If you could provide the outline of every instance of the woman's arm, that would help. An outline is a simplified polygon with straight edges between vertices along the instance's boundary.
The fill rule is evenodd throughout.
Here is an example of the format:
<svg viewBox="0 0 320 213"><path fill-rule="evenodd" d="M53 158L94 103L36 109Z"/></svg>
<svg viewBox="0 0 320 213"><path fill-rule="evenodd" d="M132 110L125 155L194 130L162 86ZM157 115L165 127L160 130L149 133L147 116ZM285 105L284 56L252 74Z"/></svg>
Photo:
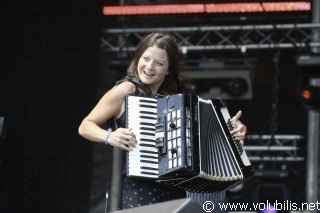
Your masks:
<svg viewBox="0 0 320 213"><path fill-rule="evenodd" d="M124 111L124 103L126 95L134 94L135 90L135 86L129 82L124 82L110 89L99 101L89 114L89 115L84 118L79 127L78 131L80 135L87 139L91 141L98 142L105 142L108 131L100 127L104 124L104 123L113 117L117 117L121 115ZM135 137L131 129L120 128L110 134L108 138L108 143L113 146L117 146L126 150L131 150L134 146L136 142Z"/></svg>

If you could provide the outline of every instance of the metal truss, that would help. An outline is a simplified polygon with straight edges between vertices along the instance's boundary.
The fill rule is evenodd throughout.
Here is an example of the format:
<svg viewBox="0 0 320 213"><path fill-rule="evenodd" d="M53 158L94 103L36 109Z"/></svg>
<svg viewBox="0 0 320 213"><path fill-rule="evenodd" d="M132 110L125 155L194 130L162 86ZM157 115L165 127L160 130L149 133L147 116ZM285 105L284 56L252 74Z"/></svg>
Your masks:
<svg viewBox="0 0 320 213"><path fill-rule="evenodd" d="M180 41L182 53L186 53L192 51L205 51L228 50L240 50L244 52L248 50L260 49L291 48L301 48L320 47L320 42L313 42L312 38L313 32L320 30L320 24L303 23L301 24L291 24L257 25L222 26L205 26L183 27L153 28L121 28L107 29L103 30L101 40L101 50L112 52L133 52L141 38L148 33L155 32L168 32L176 36Z"/></svg>
<svg viewBox="0 0 320 213"><path fill-rule="evenodd" d="M251 144L255 144L254 146L248 145L244 146L244 151L245 149L250 161L259 162L299 162L304 161L304 157L299 154L299 146L298 142L305 138L301 135L274 135L273 137L270 135L247 135L246 140ZM254 143L250 143L251 140Z"/></svg>

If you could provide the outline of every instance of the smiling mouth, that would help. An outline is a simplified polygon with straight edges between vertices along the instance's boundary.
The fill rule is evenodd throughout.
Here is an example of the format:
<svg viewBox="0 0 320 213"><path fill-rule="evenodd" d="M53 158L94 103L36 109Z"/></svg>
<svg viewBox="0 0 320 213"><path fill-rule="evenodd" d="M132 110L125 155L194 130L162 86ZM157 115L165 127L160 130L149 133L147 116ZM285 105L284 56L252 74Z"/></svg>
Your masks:
<svg viewBox="0 0 320 213"><path fill-rule="evenodd" d="M145 71L143 71L146 76L150 76L150 77L155 75L153 74L149 74Z"/></svg>

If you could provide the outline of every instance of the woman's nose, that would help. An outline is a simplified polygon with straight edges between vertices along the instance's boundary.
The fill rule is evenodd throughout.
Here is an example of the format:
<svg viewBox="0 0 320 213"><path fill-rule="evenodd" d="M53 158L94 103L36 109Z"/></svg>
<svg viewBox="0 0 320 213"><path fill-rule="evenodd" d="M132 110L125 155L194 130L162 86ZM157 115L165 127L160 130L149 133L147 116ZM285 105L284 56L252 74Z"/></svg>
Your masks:
<svg viewBox="0 0 320 213"><path fill-rule="evenodd" d="M147 69L151 69L149 70L153 69L153 63L154 62L150 61L146 64Z"/></svg>

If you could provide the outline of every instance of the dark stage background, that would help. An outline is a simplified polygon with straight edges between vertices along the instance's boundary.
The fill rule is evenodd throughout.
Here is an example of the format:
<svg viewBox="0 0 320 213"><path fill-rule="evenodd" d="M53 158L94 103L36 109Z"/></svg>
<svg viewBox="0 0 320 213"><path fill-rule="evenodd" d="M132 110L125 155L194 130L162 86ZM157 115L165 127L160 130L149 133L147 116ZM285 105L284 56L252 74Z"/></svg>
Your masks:
<svg viewBox="0 0 320 213"><path fill-rule="evenodd" d="M101 30L107 26L117 27L116 19L102 17L102 2L91 0L71 0L60 2L45 0L17 0L11 2L7 1L2 7L4 10L3 29L0 35L0 116L5 118L0 144L0 213L26 212L83 213L104 211L105 194L108 167L110 152L104 144L96 144L89 142L78 135L78 126L103 93L113 85L115 81L125 74L126 66L113 68L108 62L110 55L99 50ZM241 119L249 128L249 134L270 134L274 100L274 78L275 72L274 59L279 60L279 75L277 79L277 129L277 134L306 134L307 112L298 95L301 77L299 69L295 65L295 58L302 50L267 51L252 51L246 56L239 54L236 58L254 59L253 65L250 69L254 94L251 100L229 100L228 104L230 113L235 114L240 108L244 113ZM256 178L249 182L239 202L252 202L256 193L267 188L288 192L292 201L300 202L305 200L305 162L293 166L291 179ZM228 57L228 53L214 53L211 57ZM305 141L301 141L301 155L305 155ZM161 22L153 23L161 27ZM254 145L249 140L247 145ZM199 54L196 59L203 57ZM274 185L275 181L281 185Z"/></svg>
<svg viewBox="0 0 320 213"><path fill-rule="evenodd" d="M27 212L81 213L89 211L92 145L78 136L77 129L82 119L95 102L96 86L96 80L99 56L99 39L101 28L101 7L99 1L74 0L62 1L35 0L25 1L18 0L2 2L2 25L0 47L0 115L5 118L5 130L0 143L0 213Z"/></svg>

